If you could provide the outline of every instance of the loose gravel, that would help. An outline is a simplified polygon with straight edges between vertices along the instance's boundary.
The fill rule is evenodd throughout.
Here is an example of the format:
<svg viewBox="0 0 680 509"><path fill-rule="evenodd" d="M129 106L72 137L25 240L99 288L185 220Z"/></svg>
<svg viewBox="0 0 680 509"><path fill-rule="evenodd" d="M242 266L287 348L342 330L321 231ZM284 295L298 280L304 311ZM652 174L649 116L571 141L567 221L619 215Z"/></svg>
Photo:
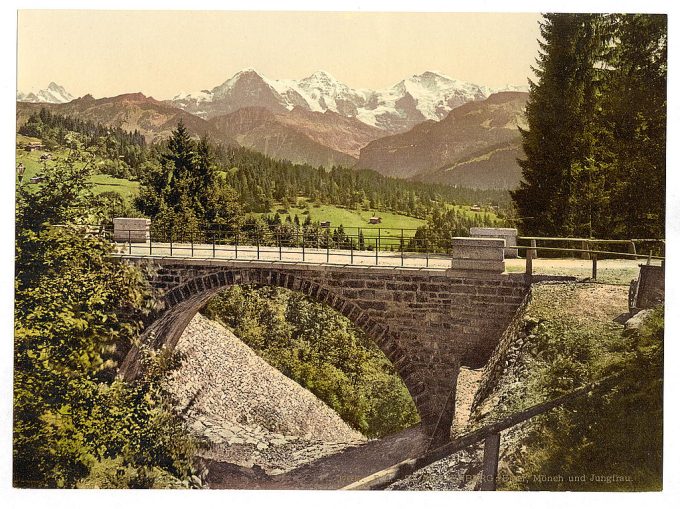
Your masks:
<svg viewBox="0 0 680 509"><path fill-rule="evenodd" d="M184 415L191 433L203 444L198 456L208 464L229 464L269 475L277 475L306 464L320 458L366 442L366 438L346 424L335 412L312 394L268 364L222 325L197 314L187 327L179 341L176 350L183 358L182 366L171 373L166 382L166 387L177 403L177 409Z"/></svg>

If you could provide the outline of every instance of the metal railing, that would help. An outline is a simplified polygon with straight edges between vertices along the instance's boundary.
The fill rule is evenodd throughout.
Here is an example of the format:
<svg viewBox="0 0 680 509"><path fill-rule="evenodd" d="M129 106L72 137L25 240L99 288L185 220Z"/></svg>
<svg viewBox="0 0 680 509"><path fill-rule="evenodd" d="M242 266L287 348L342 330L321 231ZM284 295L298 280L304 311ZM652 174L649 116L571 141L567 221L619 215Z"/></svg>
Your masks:
<svg viewBox="0 0 680 509"><path fill-rule="evenodd" d="M115 235L111 229L104 230L103 234L115 242L120 252L129 255L279 261L402 267L446 268L450 266L451 237L423 235L416 228L346 227L331 228L298 226L292 224L261 227L184 229L118 230ZM598 261L607 258L660 261L663 266L665 258L656 253L663 253L666 242L662 239L596 239L517 236L517 245L506 246L506 249L515 249L526 258L524 270L527 275L534 275L534 261L540 253L553 257L566 254L574 258L589 259L592 265L591 279L598 278ZM593 246L627 245L626 252L592 248ZM656 246L644 254L640 248L643 244ZM548 243L553 245L538 245Z"/></svg>
<svg viewBox="0 0 680 509"><path fill-rule="evenodd" d="M401 228L357 227L332 229L328 228L294 228L283 226L272 228L240 228L236 229L220 227L196 230L145 230L139 229L119 230L115 233L109 230L106 235L119 245L120 249L130 255L240 259L316 262L323 263L404 266L414 265L408 261L417 260L426 267L430 267L431 262L439 260L435 265L442 266L441 260L449 261L452 238L418 237L416 229Z"/></svg>

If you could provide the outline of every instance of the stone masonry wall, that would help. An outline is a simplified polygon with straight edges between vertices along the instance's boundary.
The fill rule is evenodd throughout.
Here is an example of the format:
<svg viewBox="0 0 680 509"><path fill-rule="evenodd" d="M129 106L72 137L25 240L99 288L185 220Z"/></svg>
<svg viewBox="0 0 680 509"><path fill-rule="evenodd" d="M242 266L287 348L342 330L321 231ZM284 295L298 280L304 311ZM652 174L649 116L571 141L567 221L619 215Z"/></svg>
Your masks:
<svg viewBox="0 0 680 509"><path fill-rule="evenodd" d="M521 274L500 274L482 275L471 272L469 276L434 270L232 261L160 259L154 258L157 270L151 284L164 293L164 308L145 334L146 342L156 349L164 345L173 348L187 324L199 309L220 290L235 284L249 284L278 286L301 292L315 301L327 304L346 316L372 338L394 365L412 395L424 424L449 430L455 405L455 384L460 364L476 368L484 365L528 291L528 283ZM133 348L121 367L121 376L134 379L139 369L139 352ZM136 258L135 263L146 263L143 259Z"/></svg>

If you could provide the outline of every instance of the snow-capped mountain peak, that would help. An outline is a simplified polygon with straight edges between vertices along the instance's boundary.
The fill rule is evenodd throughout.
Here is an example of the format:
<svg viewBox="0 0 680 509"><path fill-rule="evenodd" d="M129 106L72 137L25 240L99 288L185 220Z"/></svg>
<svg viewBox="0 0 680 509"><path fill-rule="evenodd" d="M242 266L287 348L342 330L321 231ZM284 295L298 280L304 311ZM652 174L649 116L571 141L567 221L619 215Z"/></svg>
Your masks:
<svg viewBox="0 0 680 509"><path fill-rule="evenodd" d="M17 92L17 100L25 102L48 103L66 103L72 101L74 98L64 87L59 85L54 82L51 82L46 89L39 90L38 92L31 92L27 93Z"/></svg>
<svg viewBox="0 0 680 509"><path fill-rule="evenodd" d="M267 108L274 112L288 110L299 107L308 111L324 112L331 111L349 117L355 117L365 123L392 132L403 131L426 119L441 120L454 108L469 101L482 100L492 93L491 89L452 78L442 73L428 70L405 79L386 89L381 90L355 89L336 79L328 72L320 70L300 80L267 78L251 67L236 73L222 84L208 91L192 94L181 93L171 101L174 105L207 118L233 112L242 107L259 106Z"/></svg>

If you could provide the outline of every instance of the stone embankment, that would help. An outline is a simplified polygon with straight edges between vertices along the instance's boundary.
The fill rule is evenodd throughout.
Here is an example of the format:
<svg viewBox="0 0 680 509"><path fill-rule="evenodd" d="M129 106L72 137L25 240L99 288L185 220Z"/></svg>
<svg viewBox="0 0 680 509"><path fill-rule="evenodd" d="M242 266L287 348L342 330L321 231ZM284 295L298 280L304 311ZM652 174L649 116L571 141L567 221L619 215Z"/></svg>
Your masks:
<svg viewBox="0 0 680 509"><path fill-rule="evenodd" d="M191 432L203 445L198 455L208 464L210 470L233 470L237 473L276 475L366 441L362 435L348 426L335 412L309 392L265 362L226 328L198 314L189 324L178 343L176 350L183 358L182 365L170 375L165 385L176 400L178 409L184 416Z"/></svg>

